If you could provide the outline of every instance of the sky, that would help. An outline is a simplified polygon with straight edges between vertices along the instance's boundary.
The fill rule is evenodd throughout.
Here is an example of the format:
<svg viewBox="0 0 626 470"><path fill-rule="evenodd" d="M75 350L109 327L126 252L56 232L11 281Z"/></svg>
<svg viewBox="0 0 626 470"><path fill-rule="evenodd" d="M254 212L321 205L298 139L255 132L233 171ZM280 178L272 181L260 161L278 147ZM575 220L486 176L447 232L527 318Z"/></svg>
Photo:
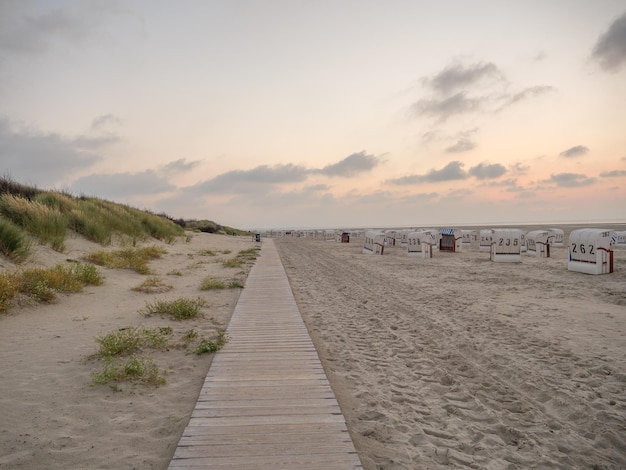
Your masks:
<svg viewBox="0 0 626 470"><path fill-rule="evenodd" d="M482 0L468 1L274 0L0 0L0 173L20 183L115 201L177 218L206 219L240 229L409 227L491 224L626 222L626 3L622 0Z"/></svg>

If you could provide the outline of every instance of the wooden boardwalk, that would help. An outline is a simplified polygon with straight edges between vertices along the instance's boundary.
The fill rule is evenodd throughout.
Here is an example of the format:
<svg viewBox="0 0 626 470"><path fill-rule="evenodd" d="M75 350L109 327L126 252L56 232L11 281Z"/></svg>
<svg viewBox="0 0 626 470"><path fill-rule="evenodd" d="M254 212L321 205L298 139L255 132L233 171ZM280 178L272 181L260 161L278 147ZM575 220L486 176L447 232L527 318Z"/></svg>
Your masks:
<svg viewBox="0 0 626 470"><path fill-rule="evenodd" d="M296 304L284 269L272 240L266 238L259 258L249 275L227 330L229 342L214 358L194 410L169 466L170 470L223 469L233 470L294 469L337 470L362 468L342 414Z"/></svg>

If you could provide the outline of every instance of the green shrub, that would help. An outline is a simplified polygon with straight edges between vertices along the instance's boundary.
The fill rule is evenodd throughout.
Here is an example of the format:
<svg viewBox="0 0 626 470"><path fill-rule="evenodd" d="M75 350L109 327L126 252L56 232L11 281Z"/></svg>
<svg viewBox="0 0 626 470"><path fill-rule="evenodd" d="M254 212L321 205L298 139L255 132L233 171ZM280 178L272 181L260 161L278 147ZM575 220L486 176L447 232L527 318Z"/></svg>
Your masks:
<svg viewBox="0 0 626 470"><path fill-rule="evenodd" d="M133 327L126 327L105 335L99 335L94 339L99 346L98 350L90 357L98 357L121 356L132 354L144 348L161 349L167 348L169 344L169 339L173 333L172 327L162 327L154 329L149 329L138 326Z"/></svg>
<svg viewBox="0 0 626 470"><path fill-rule="evenodd" d="M168 316L176 320L181 320L197 318L200 314L200 309L207 304L202 298L195 299L179 298L173 301L157 300L153 302L146 302L146 308L140 311L140 313L145 316L149 316L157 314L164 316Z"/></svg>
<svg viewBox="0 0 626 470"><path fill-rule="evenodd" d="M133 356L126 360L122 360L111 357L105 357L103 370L101 373L93 371L91 374L92 379L95 384L101 385L113 382L123 382L125 381L158 387L166 383L166 378L160 375L158 369L151 358L140 358Z"/></svg>
<svg viewBox="0 0 626 470"><path fill-rule="evenodd" d="M220 350L225 345L227 341L227 337L225 332L221 330L218 331L218 336L216 340L210 340L203 338L199 343L195 350L195 354L199 355L206 353L214 353Z"/></svg>

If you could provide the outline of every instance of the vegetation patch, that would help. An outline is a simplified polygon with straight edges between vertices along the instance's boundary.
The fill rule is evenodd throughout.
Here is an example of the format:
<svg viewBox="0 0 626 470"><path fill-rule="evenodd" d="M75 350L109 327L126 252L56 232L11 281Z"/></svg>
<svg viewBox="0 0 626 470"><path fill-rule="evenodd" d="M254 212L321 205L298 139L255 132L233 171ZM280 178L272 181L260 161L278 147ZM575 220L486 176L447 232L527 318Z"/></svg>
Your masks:
<svg viewBox="0 0 626 470"><path fill-rule="evenodd" d="M123 328L105 335L100 335L95 338L96 343L99 345L98 349L90 358L99 357L122 356L132 354L144 348L159 349L166 349L173 332L172 327L149 329L139 326Z"/></svg>
<svg viewBox="0 0 626 470"><path fill-rule="evenodd" d="M210 276L206 276L202 281L200 286L200 290L207 290L224 289L226 286L223 280Z"/></svg>
<svg viewBox="0 0 626 470"><path fill-rule="evenodd" d="M229 258L231 259L226 259L221 261L222 266L228 268L235 268L240 267L246 263L246 261L240 258Z"/></svg>
<svg viewBox="0 0 626 470"><path fill-rule="evenodd" d="M42 243L50 246L57 251L63 251L68 225L68 220L66 216L54 207L50 207L36 200L31 200L23 197L10 194L2 194L0 197L0 214L18 226L21 227L39 239Z"/></svg>
<svg viewBox="0 0 626 470"><path fill-rule="evenodd" d="M199 355L207 353L214 353L220 350L226 343L228 338L226 334L223 330L218 330L218 335L216 340L209 340L205 338L202 338L199 343L195 350L195 354Z"/></svg>
<svg viewBox="0 0 626 470"><path fill-rule="evenodd" d="M137 248L131 247L113 251L99 250L88 254L82 258L92 263L114 269L130 269L140 274L150 274L148 262L154 259L157 259L168 252L165 248L154 246Z"/></svg>
<svg viewBox="0 0 626 470"><path fill-rule="evenodd" d="M169 291L174 287L171 285L167 284L157 277L150 277L139 285L132 288L131 290L141 292L152 294L155 293L163 293Z"/></svg>
<svg viewBox="0 0 626 470"><path fill-rule="evenodd" d="M144 316L160 315L163 316L168 316L175 320L184 320L196 318L201 315L200 309L206 305L206 301L200 298L195 299L179 298L171 301L161 300L156 300L153 302L146 302L145 308L139 311Z"/></svg>
<svg viewBox="0 0 626 470"><path fill-rule="evenodd" d="M30 255L31 242L23 231L14 223L4 218L0 218L0 252L9 259L17 263L20 263L26 260Z"/></svg>
<svg viewBox="0 0 626 470"><path fill-rule="evenodd" d="M107 384L111 382L128 382L157 387L166 384L166 379L159 371L152 358L140 357L133 356L126 359L111 357L104 358L103 372L92 371L91 376L93 382L97 385Z"/></svg>
<svg viewBox="0 0 626 470"><path fill-rule="evenodd" d="M208 249L204 249L199 252L200 255L205 256L216 256L216 255L215 251Z"/></svg>
<svg viewBox="0 0 626 470"><path fill-rule="evenodd" d="M51 268L31 268L20 271L0 275L0 312L7 311L12 305L13 299L19 294L40 302L50 302L54 300L58 293L74 293L82 291L86 285L101 285L105 279L95 266L81 263L73 263L71 264L58 264Z"/></svg>

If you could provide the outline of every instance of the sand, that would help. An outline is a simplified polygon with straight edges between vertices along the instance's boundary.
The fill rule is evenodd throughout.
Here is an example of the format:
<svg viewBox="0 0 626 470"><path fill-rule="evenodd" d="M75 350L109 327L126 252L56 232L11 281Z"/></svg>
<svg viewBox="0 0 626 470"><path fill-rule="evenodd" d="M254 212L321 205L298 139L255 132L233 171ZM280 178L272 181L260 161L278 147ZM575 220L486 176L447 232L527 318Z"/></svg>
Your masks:
<svg viewBox="0 0 626 470"><path fill-rule="evenodd" d="M226 329L240 290L199 291L200 281L209 274L227 280L246 278L241 268L226 268L214 261L235 256L241 250L255 246L251 238L196 233L188 244L182 239L172 245L156 242L146 244L164 246L169 253L149 264L153 274L173 287L169 292L148 294L130 290L150 277L127 270L102 269L106 279L104 285L86 288L83 293L60 296L54 304L16 307L0 317L0 469L166 469L194 406L213 355L187 354L181 349L147 352L167 378L167 384L158 388L121 384L118 391L107 385L94 386L90 375L91 371L102 371L102 362L85 359L96 351L95 337L131 326L142 325L148 328L171 327L180 335L192 328L205 337L213 337L218 328ZM173 300L180 297L204 298L208 305L202 311L204 318L198 320L176 321L158 316L146 317L138 312L155 299ZM58 253L48 248L38 247L28 266L50 266L68 259L78 259L87 252L104 248L79 238L68 239L66 253ZM2 259L2 270L17 269L12 264ZM218 252L215 257L199 254L208 249ZM179 269L181 275L167 274ZM224 250L231 250L230 254L219 253Z"/></svg>
<svg viewBox="0 0 626 470"><path fill-rule="evenodd" d="M468 468L495 469L558 468L626 468L626 250L616 250L615 274L594 276L567 272L566 248L553 248L551 259L523 258L521 265L494 263L474 245L470 251L454 254L435 253L432 259L408 258L400 247L389 248L384 256L362 255L360 242L346 244L291 238L275 239L302 313L344 413L365 469L409 469ZM193 328L208 336L228 324L239 290L199 291L200 280L209 274L228 279L245 276L237 268L226 268L200 252L205 249L233 251L227 257L256 244L249 238L198 234L188 243L162 244L169 253L150 264L155 274L174 288L165 294L148 294L131 291L147 277L125 270L104 270L106 284L60 298L52 305L19 306L0 318L0 469L166 469L195 403L212 356L197 356L178 349L150 353L161 370L167 371L167 384L159 388L121 385L121 390L93 385L89 374L102 364L85 359L96 350L95 337L127 326L172 327L177 333ZM209 304L201 320L181 322L138 314L148 300L204 297ZM102 247L77 239L69 240L66 254L39 247L31 264L48 266ZM0 259L0 270L16 269L12 264ZM167 274L180 269L182 276Z"/></svg>
<svg viewBox="0 0 626 470"><path fill-rule="evenodd" d="M357 450L366 469L431 469L444 468L521 469L626 468L626 249L616 249L614 274L594 276L567 271L567 248L553 247L551 259L524 256L520 264L495 263L473 243L471 251L456 253L435 253L432 259L408 257L400 247L388 248L384 256L362 255L360 243L345 244L285 237L276 241L299 306L344 413Z"/></svg>

